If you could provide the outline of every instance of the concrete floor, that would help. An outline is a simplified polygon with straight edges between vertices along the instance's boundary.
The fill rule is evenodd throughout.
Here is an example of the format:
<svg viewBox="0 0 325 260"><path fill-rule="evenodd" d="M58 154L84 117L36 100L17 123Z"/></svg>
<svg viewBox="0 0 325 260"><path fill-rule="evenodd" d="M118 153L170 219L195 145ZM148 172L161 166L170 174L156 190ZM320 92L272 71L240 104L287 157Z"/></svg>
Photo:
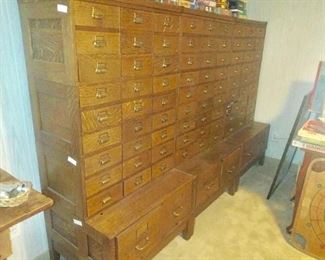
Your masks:
<svg viewBox="0 0 325 260"><path fill-rule="evenodd" d="M241 180L239 190L235 196L224 194L202 213L197 218L193 237L188 241L183 240L180 236L176 238L153 259L156 260L250 260L305 260L314 259L302 253L291 246L288 242L290 238L285 231L286 226L290 225L291 220L293 204L289 201L293 194L297 169L293 169L271 199L266 201L266 195L272 182L279 161L272 159L266 159L264 166L255 166L250 169Z"/></svg>

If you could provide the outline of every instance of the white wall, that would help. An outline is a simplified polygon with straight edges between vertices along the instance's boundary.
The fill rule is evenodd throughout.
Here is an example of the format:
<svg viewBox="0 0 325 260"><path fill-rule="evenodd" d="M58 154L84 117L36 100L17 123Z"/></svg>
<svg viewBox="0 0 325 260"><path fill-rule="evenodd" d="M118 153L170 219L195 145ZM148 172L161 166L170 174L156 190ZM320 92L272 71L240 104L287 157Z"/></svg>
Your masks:
<svg viewBox="0 0 325 260"><path fill-rule="evenodd" d="M0 43L0 167L11 173L19 179L32 181L34 188L39 190L40 186L35 146L35 142L32 121L26 73L18 8L16 0L0 0L0 30L1 34ZM28 260L33 259L47 251L47 242L43 214L38 215L21 223L12 238L13 242L13 255L8 259L15 260Z"/></svg>
<svg viewBox="0 0 325 260"><path fill-rule="evenodd" d="M248 0L248 14L249 18L268 22L263 58L257 102L255 120L265 122L271 123L271 131L267 155L274 158L280 158L282 153L303 97L312 87L316 74L318 62L325 59L325 0Z"/></svg>

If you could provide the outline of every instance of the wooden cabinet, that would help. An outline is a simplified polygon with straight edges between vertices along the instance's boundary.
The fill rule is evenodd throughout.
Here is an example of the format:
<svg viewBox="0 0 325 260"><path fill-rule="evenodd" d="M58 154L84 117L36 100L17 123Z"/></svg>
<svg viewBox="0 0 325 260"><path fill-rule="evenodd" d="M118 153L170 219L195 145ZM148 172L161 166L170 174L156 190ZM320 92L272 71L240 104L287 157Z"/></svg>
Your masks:
<svg viewBox="0 0 325 260"><path fill-rule="evenodd" d="M55 199L55 207L46 215L52 259L59 253L68 257L101 259L114 258L149 258L177 234L192 226L194 208L203 208L209 200L238 182L240 167L249 166L253 161L248 156L258 157L266 147L265 138L255 147L255 140L242 142L233 149L216 151L212 148L252 125L255 109L257 88L264 41L265 23L224 17L177 7L157 4L152 1L104 0L37 1L31 0L20 0L20 9L29 79L43 192ZM195 186L184 184L186 173L171 174L174 168L210 150L214 151L209 158L218 158L216 166L212 160L205 164ZM114 233L111 237L97 226L101 218L113 224L109 228L118 229L114 213L119 210L130 218L123 230ZM164 182L167 178L171 184L180 178L175 187L161 198L143 192ZM135 207L128 204L138 194L142 194ZM150 199L157 207L152 210L146 202ZM134 217L143 209L148 208L139 218ZM159 229L160 225L165 227L166 235Z"/></svg>

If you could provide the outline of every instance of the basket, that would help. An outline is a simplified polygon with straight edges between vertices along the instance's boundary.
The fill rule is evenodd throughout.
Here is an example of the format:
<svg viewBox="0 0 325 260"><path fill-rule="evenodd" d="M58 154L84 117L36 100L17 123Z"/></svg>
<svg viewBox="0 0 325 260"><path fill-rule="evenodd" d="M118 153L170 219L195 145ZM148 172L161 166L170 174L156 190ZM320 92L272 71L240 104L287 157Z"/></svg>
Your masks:
<svg viewBox="0 0 325 260"><path fill-rule="evenodd" d="M0 197L0 207L14 207L18 206L22 204L26 201L27 201L29 194L31 190L32 189L28 188L23 192L20 192L17 196L9 198L4 198ZM3 182L2 184L4 184Z"/></svg>

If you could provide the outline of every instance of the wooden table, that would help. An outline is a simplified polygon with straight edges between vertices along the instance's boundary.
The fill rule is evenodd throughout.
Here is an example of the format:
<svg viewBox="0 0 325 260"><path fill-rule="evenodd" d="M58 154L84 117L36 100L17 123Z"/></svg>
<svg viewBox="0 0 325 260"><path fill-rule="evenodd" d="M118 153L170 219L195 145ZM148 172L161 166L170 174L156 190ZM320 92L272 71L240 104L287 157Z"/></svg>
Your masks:
<svg viewBox="0 0 325 260"><path fill-rule="evenodd" d="M21 205L16 207L8 208L0 208L0 260L5 259L11 255L11 246L9 228L14 225L38 213L48 209L53 205L53 200L34 190L32 190L29 195L28 200ZM1 169L0 170L0 182L13 181L18 181L8 173Z"/></svg>

